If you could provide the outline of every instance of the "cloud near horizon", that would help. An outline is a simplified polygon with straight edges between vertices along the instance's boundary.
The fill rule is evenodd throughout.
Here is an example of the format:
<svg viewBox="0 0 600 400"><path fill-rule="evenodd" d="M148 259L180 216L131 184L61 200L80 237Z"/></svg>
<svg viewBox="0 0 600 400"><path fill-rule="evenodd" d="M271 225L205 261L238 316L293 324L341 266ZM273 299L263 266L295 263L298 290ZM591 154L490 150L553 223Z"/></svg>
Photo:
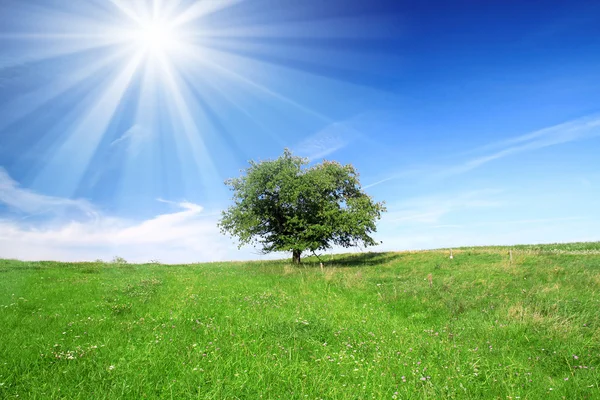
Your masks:
<svg viewBox="0 0 600 400"><path fill-rule="evenodd" d="M5 205L16 211L16 218L0 219L0 253L3 258L29 260L91 261L97 259L109 260L116 255L134 262L146 262L153 260L170 263L230 260L233 253L236 259L247 259L259 257L251 248L233 252L235 245L231 239L222 235L217 226L217 215L206 213L202 206L189 202L172 202L161 200L177 209L142 221L134 221L103 215L85 200L72 200L43 195L22 187L8 175L4 169L0 168L0 205ZM42 214L45 220L31 224L27 217ZM85 212L76 215L63 213L66 207Z"/></svg>
<svg viewBox="0 0 600 400"><path fill-rule="evenodd" d="M8 207L11 211L19 213L32 214L50 213L55 214L71 210L81 212L88 216L95 216L97 213L91 203L83 199L75 199L75 200L39 194L31 190L23 188L14 180L10 176L4 168L0 167L0 203Z"/></svg>
<svg viewBox="0 0 600 400"><path fill-rule="evenodd" d="M503 203L497 196L503 191L497 190L489 189L487 190L476 190L459 193L453 193L422 197L411 198L404 201L391 204L388 207L388 213L384 214L382 219L382 223L387 224L438 224L444 216L453 213L469 210L473 211L481 209L502 207Z"/></svg>
<svg viewBox="0 0 600 400"><path fill-rule="evenodd" d="M3 258L13 258L29 260L42 260L89 261L97 259L109 260L116 255L135 262L146 262L153 260L170 263L227 260L232 248L229 239L221 236L216 226L216 219L202 216L202 207L191 203L180 203L180 211L159 215L153 218L139 222L107 217L101 217L94 221L83 222L77 221L48 223L42 227L31 227L14 220L0 220L0 250Z"/></svg>

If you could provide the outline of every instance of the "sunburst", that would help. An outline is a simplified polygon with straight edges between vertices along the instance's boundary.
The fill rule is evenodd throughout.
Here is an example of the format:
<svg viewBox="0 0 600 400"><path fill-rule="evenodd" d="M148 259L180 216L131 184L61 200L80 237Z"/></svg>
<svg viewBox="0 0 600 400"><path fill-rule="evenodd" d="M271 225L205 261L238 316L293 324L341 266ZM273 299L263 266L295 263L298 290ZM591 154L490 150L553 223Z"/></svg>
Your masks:
<svg viewBox="0 0 600 400"><path fill-rule="evenodd" d="M153 19L146 21L142 21L137 29L133 30L130 34L130 39L145 53L152 55L163 55L169 51L174 49L180 45L180 38L177 31L169 21L158 19Z"/></svg>
<svg viewBox="0 0 600 400"><path fill-rule="evenodd" d="M37 2L33 5L15 7L15 25L0 31L0 39L11 44L11 58L0 59L0 68L28 65L40 73L50 66L53 73L42 76L39 83L29 85L30 91L20 93L8 106L0 126L0 133L20 121L27 121L29 151L45 161L31 167L32 185L66 197L87 193L101 180L115 187L114 197L135 197L145 188L159 187L175 173L180 173L194 187L206 188L222 179L217 172L230 152L238 157L263 136L280 142L277 131L282 126L310 126L315 128L332 122L307 100L311 95L321 103L328 87L338 90L342 86L323 73L350 65L345 57L333 58L310 46L315 40L355 36L355 24L347 22L312 21L304 15L302 3L290 2L280 8L271 8L271 1L211 0L89 0L56 7ZM52 113L52 124L36 126L37 116L54 107L61 111ZM129 142L136 142L136 151L116 151ZM300 96L291 83L297 81L303 82L301 90L309 95ZM171 160L168 166L157 167L160 157ZM209 148L220 145L221 153ZM118 180L112 175L119 168ZM107 167L107 160L117 160Z"/></svg>

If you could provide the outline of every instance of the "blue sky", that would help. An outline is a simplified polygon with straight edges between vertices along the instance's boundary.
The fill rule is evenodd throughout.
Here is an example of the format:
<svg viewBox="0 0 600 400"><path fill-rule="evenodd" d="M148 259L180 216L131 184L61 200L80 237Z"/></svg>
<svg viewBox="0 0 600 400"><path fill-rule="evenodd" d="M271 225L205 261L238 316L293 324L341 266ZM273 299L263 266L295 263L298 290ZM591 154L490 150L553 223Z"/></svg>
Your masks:
<svg viewBox="0 0 600 400"><path fill-rule="evenodd" d="M218 213L229 205L231 194L222 181L239 173L249 160L277 158L286 147L316 163L325 158L356 165L367 192L377 200L385 200L389 211L380 222L376 238L384 243L372 250L401 250L475 245L600 240L600 3L593 1L372 1L202 0L91 0L71 2L60 0L1 0L0 5L0 258L86 260L119 256L134 261L186 262L261 258L253 248L237 249L235 241L217 232Z"/></svg>

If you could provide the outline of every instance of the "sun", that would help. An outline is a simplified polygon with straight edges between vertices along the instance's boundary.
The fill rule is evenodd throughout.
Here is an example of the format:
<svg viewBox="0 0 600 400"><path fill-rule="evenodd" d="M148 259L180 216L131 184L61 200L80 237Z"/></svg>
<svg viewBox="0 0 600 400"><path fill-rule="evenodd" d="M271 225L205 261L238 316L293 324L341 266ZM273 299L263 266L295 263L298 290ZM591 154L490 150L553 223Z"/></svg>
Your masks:
<svg viewBox="0 0 600 400"><path fill-rule="evenodd" d="M155 19L141 20L130 34L130 38L138 49L147 55L154 56L163 56L170 52L174 51L181 43L181 39L175 27L167 20Z"/></svg>

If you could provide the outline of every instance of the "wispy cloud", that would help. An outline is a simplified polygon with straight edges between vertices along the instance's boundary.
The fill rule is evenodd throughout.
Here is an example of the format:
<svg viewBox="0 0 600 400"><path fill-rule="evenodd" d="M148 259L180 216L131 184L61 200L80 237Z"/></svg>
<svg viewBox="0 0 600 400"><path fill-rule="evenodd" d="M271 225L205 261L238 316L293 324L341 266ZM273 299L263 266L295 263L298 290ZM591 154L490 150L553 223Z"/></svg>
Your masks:
<svg viewBox="0 0 600 400"><path fill-rule="evenodd" d="M584 217L559 217L555 218L548 218L526 219L513 220L499 221L494 221L488 222L481 224L476 224L479 226L504 225L521 224L540 224L559 223L571 221L575 221L584 220Z"/></svg>
<svg viewBox="0 0 600 400"><path fill-rule="evenodd" d="M121 136L110 144L112 148L124 148L130 158L138 155L142 150L144 145L151 140L152 132L137 124L129 129Z"/></svg>
<svg viewBox="0 0 600 400"><path fill-rule="evenodd" d="M549 224L564 223L574 221L581 221L586 219L582 217L572 216L574 217L541 218L510 220L488 221L477 223L468 223L459 225L455 224L444 224L431 226L431 228L438 229L444 228L448 229L469 228L489 227L506 226L514 225Z"/></svg>
<svg viewBox="0 0 600 400"><path fill-rule="evenodd" d="M595 114L590 116L546 128L503 141L491 144L480 150L496 149L496 151L471 159L460 165L450 168L444 170L443 175L451 175L463 173L472 170L492 161L513 155L519 153L531 151L547 147L600 136L600 115Z"/></svg>
<svg viewBox="0 0 600 400"><path fill-rule="evenodd" d="M591 181L587 178L583 177L579 177L575 179L577 180L575 181L579 182L582 186L589 188L593 186Z"/></svg>
<svg viewBox="0 0 600 400"><path fill-rule="evenodd" d="M394 174L387 177L374 182L372 182L364 186L363 185L363 189L368 189L382 184L387 182L396 180L400 179L413 178L421 178L425 174L429 173L432 169L414 167L409 169L394 173Z"/></svg>
<svg viewBox="0 0 600 400"><path fill-rule="evenodd" d="M71 211L77 211L82 212L88 216L97 216L96 210L88 201L81 199L68 199L40 194L30 190L23 188L14 180L10 176L4 168L0 167L0 204L4 204L14 211L27 214L36 214L45 213L60 214Z"/></svg>
<svg viewBox="0 0 600 400"><path fill-rule="evenodd" d="M597 220L591 221L576 218L570 219L565 218L550 224L547 220L529 221L517 229L511 224L504 226L499 224L491 226L485 224L448 227L453 229L432 229L428 226L418 230L413 227L409 229L390 231L380 231L377 238L383 240L383 244L379 247L377 251L390 251L447 248L466 246L491 245L505 245L564 242L593 241L600 241L600 235L597 230Z"/></svg>
<svg viewBox="0 0 600 400"><path fill-rule="evenodd" d="M494 143L469 151L468 154L478 153L479 155L457 164L413 168L408 172L395 173L385 178L364 187L369 188L408 176L412 177L423 176L437 179L465 173L483 166L494 161L521 153L532 151L547 147L593 138L600 137L600 115L596 114L549 127Z"/></svg>
<svg viewBox="0 0 600 400"><path fill-rule="evenodd" d="M21 187L0 167L0 205L8 206L13 212L0 217L0 253L3 258L14 258L28 260L39 260L48 259L70 261L105 259L118 255L132 261L143 262L155 259L165 262L181 262L214 261L230 259L257 259L257 253L251 249L238 250L231 239L222 235L217 228L218 214L205 212L203 206L190 202L175 202L160 200L171 205L174 210L142 221L134 221L101 214L92 204L84 200L75 200L43 195ZM26 217L42 214L33 225ZM78 213L64 211L75 209Z"/></svg>
<svg viewBox="0 0 600 400"><path fill-rule="evenodd" d="M363 186L363 189L370 189L368 188L374 187L387 182L398 178L398 176L394 176L386 178L385 178L371 183L367 185Z"/></svg>
<svg viewBox="0 0 600 400"><path fill-rule="evenodd" d="M202 206L187 202L177 203L178 210L141 221L129 221L125 219L103 216L91 221L54 222L33 228L16 220L0 220L0 253L3 257L30 260L40 260L49 259L69 261L79 261L111 258L118 255L130 261L141 262L157 259L163 262L182 263L236 259L257 259L257 254L251 248L238 251L231 239L220 234L217 225L217 217L212 214L205 214Z"/></svg>
<svg viewBox="0 0 600 400"><path fill-rule="evenodd" d="M437 227L446 226L439 223L443 217L449 214L461 211L468 210L499 207L504 203L496 198L501 191L497 190L477 190L462 193L446 194L424 197L413 198L406 201L395 203L388 206L389 212L383 215L382 224L412 223L433 225L438 223Z"/></svg>
<svg viewBox="0 0 600 400"><path fill-rule="evenodd" d="M350 121L345 122L334 122L315 134L302 141L295 149L298 155L306 157L313 161L327 156L345 147L358 137L360 133L350 126Z"/></svg>

